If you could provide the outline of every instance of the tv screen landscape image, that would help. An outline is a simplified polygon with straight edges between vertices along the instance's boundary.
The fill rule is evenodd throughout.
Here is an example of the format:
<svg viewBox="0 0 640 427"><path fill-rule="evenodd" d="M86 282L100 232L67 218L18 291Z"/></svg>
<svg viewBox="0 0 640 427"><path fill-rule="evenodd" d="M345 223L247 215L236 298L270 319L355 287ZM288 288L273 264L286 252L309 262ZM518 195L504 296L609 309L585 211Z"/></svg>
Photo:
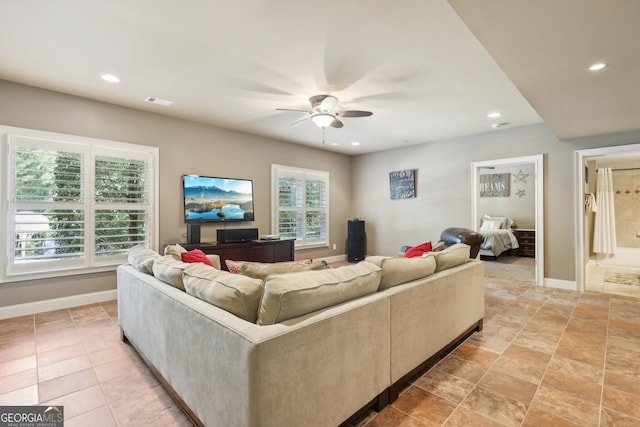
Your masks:
<svg viewBox="0 0 640 427"><path fill-rule="evenodd" d="M253 180L191 175L183 175L183 187L185 222L190 223L222 222L231 221L254 221L253 190Z"/></svg>

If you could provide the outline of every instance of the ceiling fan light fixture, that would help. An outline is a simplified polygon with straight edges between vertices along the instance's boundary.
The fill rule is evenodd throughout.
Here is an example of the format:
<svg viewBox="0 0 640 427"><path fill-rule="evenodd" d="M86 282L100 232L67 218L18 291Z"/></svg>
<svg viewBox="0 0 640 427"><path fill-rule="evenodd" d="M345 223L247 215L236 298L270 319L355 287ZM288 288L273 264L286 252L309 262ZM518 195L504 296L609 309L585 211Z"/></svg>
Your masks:
<svg viewBox="0 0 640 427"><path fill-rule="evenodd" d="M333 114L322 112L318 113L316 113L312 115L311 119L317 126L321 128L325 128L331 125L331 123L335 120L335 116Z"/></svg>

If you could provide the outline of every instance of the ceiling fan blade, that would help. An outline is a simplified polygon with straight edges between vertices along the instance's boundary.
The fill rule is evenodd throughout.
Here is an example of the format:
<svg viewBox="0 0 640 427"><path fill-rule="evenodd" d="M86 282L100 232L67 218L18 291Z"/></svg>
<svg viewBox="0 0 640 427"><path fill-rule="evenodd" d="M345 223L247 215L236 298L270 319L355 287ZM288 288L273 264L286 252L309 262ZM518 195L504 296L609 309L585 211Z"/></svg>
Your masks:
<svg viewBox="0 0 640 427"><path fill-rule="evenodd" d="M367 117L372 115L373 113L369 111L353 110L346 110L344 111L339 111L335 114L342 117Z"/></svg>
<svg viewBox="0 0 640 427"><path fill-rule="evenodd" d="M331 126L335 128L342 128L344 126L342 122L338 119L337 118L333 120L330 125Z"/></svg>
<svg viewBox="0 0 640 427"><path fill-rule="evenodd" d="M280 108L276 108L276 110L281 111L301 112L306 113L310 113L310 111L306 110L296 109Z"/></svg>
<svg viewBox="0 0 640 427"><path fill-rule="evenodd" d="M289 126L294 126L303 122L307 120L308 120L309 117L304 117L302 118L297 120L291 123Z"/></svg>

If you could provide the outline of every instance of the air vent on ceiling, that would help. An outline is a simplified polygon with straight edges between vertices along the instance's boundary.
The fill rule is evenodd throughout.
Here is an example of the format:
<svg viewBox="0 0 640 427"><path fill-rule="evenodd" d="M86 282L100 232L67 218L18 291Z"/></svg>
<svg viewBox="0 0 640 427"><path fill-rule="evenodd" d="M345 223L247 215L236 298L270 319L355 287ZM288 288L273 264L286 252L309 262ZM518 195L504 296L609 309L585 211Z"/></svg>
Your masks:
<svg viewBox="0 0 640 427"><path fill-rule="evenodd" d="M145 99L148 102L168 107L172 105L173 103L172 101L166 100L159 98L150 96Z"/></svg>

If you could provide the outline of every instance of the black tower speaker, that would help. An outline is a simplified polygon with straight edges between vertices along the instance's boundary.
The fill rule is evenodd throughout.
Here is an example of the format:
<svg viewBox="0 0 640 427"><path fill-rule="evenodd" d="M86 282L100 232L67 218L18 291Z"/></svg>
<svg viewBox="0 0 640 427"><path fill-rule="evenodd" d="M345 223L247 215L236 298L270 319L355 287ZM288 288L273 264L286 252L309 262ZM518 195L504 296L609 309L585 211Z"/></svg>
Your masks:
<svg viewBox="0 0 640 427"><path fill-rule="evenodd" d="M348 221L347 248L347 261L352 262L359 262L364 260L366 249L365 221L353 219Z"/></svg>
<svg viewBox="0 0 640 427"><path fill-rule="evenodd" d="M187 224L187 244L200 244L201 233L200 232L200 224Z"/></svg>

